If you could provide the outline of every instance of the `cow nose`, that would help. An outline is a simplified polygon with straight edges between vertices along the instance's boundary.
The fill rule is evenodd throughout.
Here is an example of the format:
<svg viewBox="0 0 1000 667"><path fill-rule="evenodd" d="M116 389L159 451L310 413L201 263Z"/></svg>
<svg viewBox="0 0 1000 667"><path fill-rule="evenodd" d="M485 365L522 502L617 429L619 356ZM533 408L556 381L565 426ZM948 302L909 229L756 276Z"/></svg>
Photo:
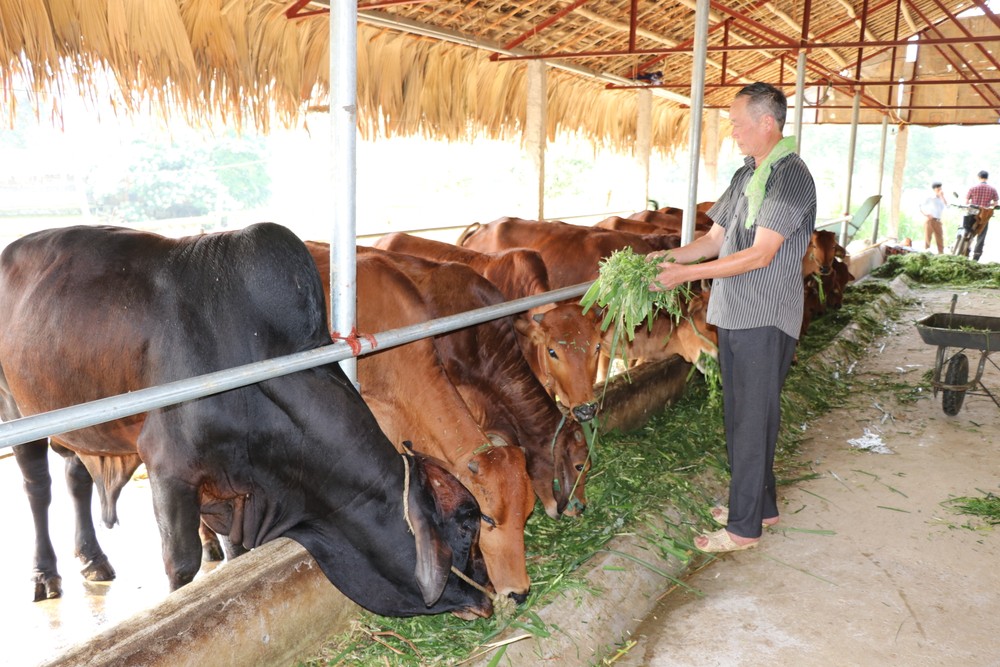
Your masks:
<svg viewBox="0 0 1000 667"><path fill-rule="evenodd" d="M825 276L830 274L832 270L832 267L826 266L820 266L819 271L820 275Z"/></svg>
<svg viewBox="0 0 1000 667"><path fill-rule="evenodd" d="M597 407L596 403L590 403L577 406L572 409L572 412L575 418L579 422L585 422L593 419L596 413Z"/></svg>
<svg viewBox="0 0 1000 667"><path fill-rule="evenodd" d="M528 596L528 592L520 593L512 592L507 595L511 599L518 605L523 604L526 600Z"/></svg>
<svg viewBox="0 0 1000 667"><path fill-rule="evenodd" d="M564 512L567 516L577 517L581 516L586 510L586 505L574 497L569 502Z"/></svg>

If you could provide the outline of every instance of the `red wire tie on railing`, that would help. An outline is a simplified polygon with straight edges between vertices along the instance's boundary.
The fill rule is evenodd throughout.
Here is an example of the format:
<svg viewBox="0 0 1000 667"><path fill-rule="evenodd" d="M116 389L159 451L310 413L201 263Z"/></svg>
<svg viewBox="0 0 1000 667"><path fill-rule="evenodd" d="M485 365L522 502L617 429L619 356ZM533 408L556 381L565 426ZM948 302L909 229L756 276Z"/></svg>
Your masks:
<svg viewBox="0 0 1000 667"><path fill-rule="evenodd" d="M353 356L357 357L361 351L361 343L358 336L363 337L370 343L372 349L377 348L377 340L373 334L358 334L356 327L352 327L351 332L348 336L341 336L338 331L331 332L331 338L335 341L341 340L347 343L352 350Z"/></svg>

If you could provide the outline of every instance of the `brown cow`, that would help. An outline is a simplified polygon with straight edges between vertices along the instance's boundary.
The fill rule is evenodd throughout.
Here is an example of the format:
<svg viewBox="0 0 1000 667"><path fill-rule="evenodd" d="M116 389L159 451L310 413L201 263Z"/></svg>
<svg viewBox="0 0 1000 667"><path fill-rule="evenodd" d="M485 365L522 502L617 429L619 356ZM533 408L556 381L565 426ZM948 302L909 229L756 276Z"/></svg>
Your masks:
<svg viewBox="0 0 1000 667"><path fill-rule="evenodd" d="M601 336L595 313L583 314L578 304L565 302L532 309L514 320L520 346L533 371L553 398L576 420L582 422L593 418L598 407L594 389ZM403 233L393 233L378 240L374 247L437 261L453 261L465 264L492 282L509 301L550 291L547 271L538 252L525 248L514 248L493 253L484 253Z"/></svg>
<svg viewBox="0 0 1000 667"><path fill-rule="evenodd" d="M405 345L371 353L358 360L358 379L362 396L384 432L399 450L410 440L415 450L443 460L449 469L479 502L482 518L480 545L490 578L497 592L523 603L530 585L526 567L524 525L534 506L533 489L529 479L524 452L517 447L499 446L483 431L447 375L432 339L423 339ZM358 330L373 333L418 324L433 318L433 311L413 281L384 257L360 253L357 258ZM329 304L329 247L326 243L305 242L318 268Z"/></svg>
<svg viewBox="0 0 1000 667"><path fill-rule="evenodd" d="M459 245L483 252L492 252L515 247L532 248L540 253L548 271L550 284L553 289L581 284L597 278L601 259L622 248L631 247L636 253L645 254L658 250L672 249L679 246L679 237L668 235L641 235L557 222L542 222L506 217L486 224L470 226L460 237Z"/></svg>
<svg viewBox="0 0 1000 667"><path fill-rule="evenodd" d="M625 341L625 350L614 350L615 358L624 358L631 368L643 363L666 359L677 354L704 372L701 360L703 354L718 359L718 336L716 327L706 322L707 306L710 294L708 290L693 291L690 299L683 305L682 319L678 322L664 312L654 319L651 330L644 323L635 329L633 341ZM613 327L606 332L599 374L600 379L606 378L611 363Z"/></svg>
<svg viewBox="0 0 1000 667"><path fill-rule="evenodd" d="M435 337L435 343L449 377L486 431L524 449L533 485L548 514L554 519L564 512L573 516L582 512L586 504L584 484L589 463L588 449L579 423L566 421L531 370L517 348L516 337L510 318L504 317ZM378 249L358 247L359 254L376 254L387 259L414 281L424 299L432 308L434 317L443 317L504 302L505 298L493 284L462 263L438 262Z"/></svg>
<svg viewBox="0 0 1000 667"><path fill-rule="evenodd" d="M644 222L629 218L623 218L619 216L611 216L594 224L595 228L605 229L643 235L673 234L680 235L680 227L676 231L664 228L648 222Z"/></svg>
<svg viewBox="0 0 1000 667"><path fill-rule="evenodd" d="M831 231L821 230L813 232L803 259L802 275L805 280L813 274L826 275L830 273L835 259L845 259L846 251L837 241L836 234Z"/></svg>
<svg viewBox="0 0 1000 667"><path fill-rule="evenodd" d="M802 325L800 329L800 336L804 335L813 319L825 313L829 307L839 308L842 302L844 288L849 281L853 280L844 261L847 252L837 241L836 235L833 231L821 230L813 232L811 239L803 258L804 304Z"/></svg>
<svg viewBox="0 0 1000 667"><path fill-rule="evenodd" d="M682 229L683 210L672 207L667 207L656 210L644 210L628 216L629 220L641 222L653 225L669 233L680 234ZM697 204L694 234L695 239L711 229L713 222L706 213L715 202L705 202Z"/></svg>

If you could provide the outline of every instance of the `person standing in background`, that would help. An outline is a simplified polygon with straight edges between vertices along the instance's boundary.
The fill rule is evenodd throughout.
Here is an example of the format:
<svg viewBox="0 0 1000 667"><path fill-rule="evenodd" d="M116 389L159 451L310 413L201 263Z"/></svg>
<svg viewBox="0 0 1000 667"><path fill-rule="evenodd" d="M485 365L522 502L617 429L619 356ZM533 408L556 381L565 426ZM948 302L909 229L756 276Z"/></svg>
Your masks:
<svg viewBox="0 0 1000 667"><path fill-rule="evenodd" d="M981 208L991 208L997 204L999 196L996 189L987 183L989 175L987 171L983 170L978 173L979 183L971 188L967 193L966 204L977 206ZM978 235L973 253L973 260L978 261L982 254L989 223L988 220ZM976 216L972 215L966 215L963 222L967 229L973 229Z"/></svg>
<svg viewBox="0 0 1000 667"><path fill-rule="evenodd" d="M942 216L947 204L940 181L932 183L932 195L921 204L920 210L926 216L925 227L925 247L928 252L931 248L932 237L935 242L938 254L943 254L943 237Z"/></svg>

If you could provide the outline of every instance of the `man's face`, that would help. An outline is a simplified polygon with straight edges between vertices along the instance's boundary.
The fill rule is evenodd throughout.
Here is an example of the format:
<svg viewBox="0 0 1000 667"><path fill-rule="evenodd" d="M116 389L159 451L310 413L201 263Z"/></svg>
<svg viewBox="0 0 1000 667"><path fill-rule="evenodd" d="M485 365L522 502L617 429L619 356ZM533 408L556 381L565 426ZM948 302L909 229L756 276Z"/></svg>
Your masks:
<svg viewBox="0 0 1000 667"><path fill-rule="evenodd" d="M755 119L749 107L750 100L749 96L737 96L732 103L730 109L730 120L732 124L732 135L742 154L762 159L766 155L770 130L769 122L771 117L762 114Z"/></svg>

